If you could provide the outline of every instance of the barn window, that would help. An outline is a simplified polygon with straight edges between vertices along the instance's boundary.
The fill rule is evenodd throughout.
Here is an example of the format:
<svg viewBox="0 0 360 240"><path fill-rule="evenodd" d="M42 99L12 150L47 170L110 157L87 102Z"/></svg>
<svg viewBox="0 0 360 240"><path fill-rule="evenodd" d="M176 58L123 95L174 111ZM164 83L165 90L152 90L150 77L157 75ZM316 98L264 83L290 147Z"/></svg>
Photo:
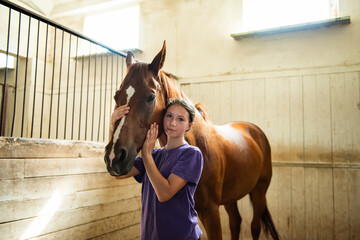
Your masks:
<svg viewBox="0 0 360 240"><path fill-rule="evenodd" d="M250 31L262 29L278 27L308 22L323 20L338 17L339 13L338 8L338 0L270 0L243 0L243 10L242 14L243 18L243 31Z"/></svg>
<svg viewBox="0 0 360 240"><path fill-rule="evenodd" d="M339 18L339 0L256 0L243 0L242 9L242 21L239 27L239 34L231 34L235 39L252 35L256 32L255 35L270 34L278 32L282 32L321 27L339 24L350 23L350 17ZM269 28L272 31L268 31Z"/></svg>
<svg viewBox="0 0 360 240"><path fill-rule="evenodd" d="M85 17L84 24L84 34L89 37L103 44L116 50L133 49L137 49L139 46L139 5L137 5L113 11L89 16Z"/></svg>

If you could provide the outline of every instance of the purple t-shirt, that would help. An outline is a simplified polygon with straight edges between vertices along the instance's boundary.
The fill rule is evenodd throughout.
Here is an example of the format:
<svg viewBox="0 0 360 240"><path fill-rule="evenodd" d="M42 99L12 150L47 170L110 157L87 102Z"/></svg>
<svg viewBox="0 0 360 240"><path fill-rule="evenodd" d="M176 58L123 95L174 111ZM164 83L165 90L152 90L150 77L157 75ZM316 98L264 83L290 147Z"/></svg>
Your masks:
<svg viewBox="0 0 360 240"><path fill-rule="evenodd" d="M163 147L159 149L154 149L152 153L155 163L161 174L167 179L171 173L172 173L188 181L186 185L169 200L165 202L159 202L153 188L147 175L143 161L141 157L136 157L134 166L139 170L140 174L134 177L138 182L142 183L142 193L141 198L142 202L141 225L141 231L140 240L194 240L199 238L202 233L198 225L197 214L195 210L194 194L202 172L203 166L203 157L201 151L196 147L186 144L173 149L167 150Z"/></svg>

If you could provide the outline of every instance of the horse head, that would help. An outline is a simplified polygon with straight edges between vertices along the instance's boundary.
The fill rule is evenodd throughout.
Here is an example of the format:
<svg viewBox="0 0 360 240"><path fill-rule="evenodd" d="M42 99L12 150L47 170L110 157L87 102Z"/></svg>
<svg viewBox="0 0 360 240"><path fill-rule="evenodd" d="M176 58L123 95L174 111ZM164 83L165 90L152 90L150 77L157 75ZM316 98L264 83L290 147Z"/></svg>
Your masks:
<svg viewBox="0 0 360 240"><path fill-rule="evenodd" d="M126 59L127 69L127 73L120 87L116 92L114 98L118 107L127 104L130 108L129 113L115 123L114 130L107 145L104 159L109 173L114 176L126 175L131 169L133 165L135 157L142 147L146 136L146 133L152 123L155 122L159 125L159 135L163 134L162 124L165 106L169 95L168 87L165 85L169 83L164 83L166 76L161 70L164 64L166 52L166 45L164 41L163 47L150 64L137 61L132 53L128 52Z"/></svg>

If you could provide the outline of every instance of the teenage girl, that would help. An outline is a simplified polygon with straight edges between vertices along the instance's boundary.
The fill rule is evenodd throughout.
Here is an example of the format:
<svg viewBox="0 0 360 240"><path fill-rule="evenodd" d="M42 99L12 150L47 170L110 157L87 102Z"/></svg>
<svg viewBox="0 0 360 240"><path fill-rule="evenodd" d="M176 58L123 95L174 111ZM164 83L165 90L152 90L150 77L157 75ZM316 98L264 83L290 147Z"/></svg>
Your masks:
<svg viewBox="0 0 360 240"><path fill-rule="evenodd" d="M158 134L158 126L155 122L151 125L142 148L141 155L135 159L134 165L128 174L116 178L120 179L134 177L140 183L142 183L142 193L141 197L142 203L141 226L141 232L140 239L145 240L193 240L200 239L201 231L198 225L197 214L194 208L194 194L202 172L203 166L203 157L201 152L197 147L189 145L185 140L185 133L191 129L195 116L195 109L193 105L190 101L183 99L173 99L167 105L163 121L163 127L167 137L167 145L159 149L154 149ZM131 109L125 105L115 109L111 119L110 132L114 127L115 122L128 113Z"/></svg>

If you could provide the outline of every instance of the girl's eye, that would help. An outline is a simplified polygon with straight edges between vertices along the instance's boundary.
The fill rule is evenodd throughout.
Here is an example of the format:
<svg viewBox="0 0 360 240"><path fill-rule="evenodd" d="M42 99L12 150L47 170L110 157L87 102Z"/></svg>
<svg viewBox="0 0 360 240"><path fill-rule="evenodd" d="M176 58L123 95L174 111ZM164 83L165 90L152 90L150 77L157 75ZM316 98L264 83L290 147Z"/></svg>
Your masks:
<svg viewBox="0 0 360 240"><path fill-rule="evenodd" d="M184 119L183 118L179 118L179 121L184 121Z"/></svg>
<svg viewBox="0 0 360 240"><path fill-rule="evenodd" d="M173 116L171 114L167 114L166 116L167 118L171 118Z"/></svg>

